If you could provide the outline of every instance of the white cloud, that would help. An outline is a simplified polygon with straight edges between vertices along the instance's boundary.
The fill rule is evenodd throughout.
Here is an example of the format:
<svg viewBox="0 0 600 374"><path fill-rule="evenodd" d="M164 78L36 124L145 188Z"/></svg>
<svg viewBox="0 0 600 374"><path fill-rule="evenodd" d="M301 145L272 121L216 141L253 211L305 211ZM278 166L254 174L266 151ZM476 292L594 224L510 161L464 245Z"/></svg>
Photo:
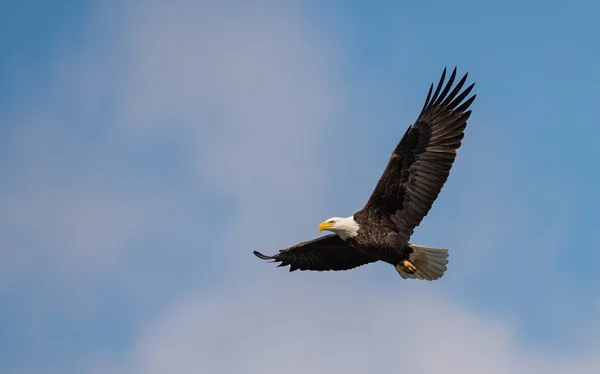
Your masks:
<svg viewBox="0 0 600 374"><path fill-rule="evenodd" d="M382 289L369 289L346 275L344 284L336 284L312 281L306 275L296 283L290 276L278 284L262 285L260 289L251 288L224 293L217 296L197 295L177 306L139 337L139 344L125 371L144 373L182 372L261 373L324 373L337 372L354 373L396 371L427 373L592 373L600 362L594 354L599 342L593 342L586 351L568 356L536 350L519 344L519 332L510 320L484 316L458 306L431 290L409 291L399 282L396 287L389 286Z"/></svg>
<svg viewBox="0 0 600 374"><path fill-rule="evenodd" d="M145 150L163 138L173 138L182 151L185 172L196 175L197 195L216 189L236 203L238 212L228 237L239 238L224 243L224 247L249 255L251 248L241 246L260 226L278 215L282 205L294 206L293 222L311 222L305 217L319 205L319 186L313 183L321 178L319 130L328 124L340 104L341 92L332 73L331 49L292 8L258 2L230 7L210 2L190 2L181 1L100 11L106 19L97 19L86 38L88 47L70 51L59 59L46 91L56 93L57 97L40 101L19 119L11 168L18 171L19 186L11 190L2 219L25 231L33 233L38 241L45 243L41 257L51 259L57 271L85 273L91 269L111 269L123 259L135 239L155 230L170 230L169 224L158 228L156 222L165 209L184 206L194 195L186 193L174 201L172 191L154 187L158 180L135 181L121 171L117 154ZM116 11L126 14L114 28L120 34L107 39L120 41L109 48L101 42L107 37L97 30L99 24L105 24ZM99 124L89 119L104 107L103 122ZM281 237L297 230L292 226L280 228ZM116 94L117 100L103 98L108 93ZM124 167L139 168L141 164L129 164ZM161 170L157 169L154 179L160 179ZM101 128L94 131L88 121ZM215 250L216 255L229 252ZM14 248L22 252L29 248Z"/></svg>
<svg viewBox="0 0 600 374"><path fill-rule="evenodd" d="M275 227L278 232L260 244L267 246L292 244L276 241L298 233L298 225L308 222L315 223L306 229L313 230L321 217L314 216L322 202L319 181L323 179L323 151L320 146L319 132L331 123L344 101L344 93L335 74L335 46L314 29L291 4L239 3L235 7L207 2L193 2L160 3L141 9L131 23L130 34L125 37L132 68L126 81L118 121L125 132L151 138L175 131L184 139L194 172L203 184L227 193L239 205L234 222L227 222L230 232L224 246L235 252L223 251L231 261L238 261L240 255L247 255L256 233ZM292 207L282 214L281 206Z"/></svg>
<svg viewBox="0 0 600 374"><path fill-rule="evenodd" d="M198 5L176 2L142 9L132 24L131 33L127 38L133 68L126 82L120 123L130 130L145 133L179 131L191 142L201 175L217 179L214 184L243 193L253 182L265 180L292 184L303 179L305 173L314 174L318 128L325 126L337 108L340 92L336 90L328 45L311 32L300 16L281 7L241 4L237 7Z"/></svg>
<svg viewBox="0 0 600 374"><path fill-rule="evenodd" d="M1 253L3 287L32 282L54 295L52 308L71 317L76 324L101 318L97 300L112 300L106 289L118 288L134 309L139 300L167 300L175 296L155 294L170 288L162 286L181 276L178 267L161 269L160 273L143 270L148 250L176 267L175 257L187 262L189 247L210 252L209 262L198 262L197 274L210 271L223 256L232 260L228 271L235 272L236 261L253 261L250 244L258 232L266 232L264 225L280 223L281 206L293 206L288 222L260 243L266 247L289 244L289 234L299 235L298 223L312 221L311 232L316 226L309 215L319 211L319 181L322 176L319 130L328 125L344 98L332 68L335 63L331 46L308 25L302 15L287 7L242 4L232 8L195 3L176 2L165 7L157 2L149 6L103 11L85 36L86 46L61 55L38 98L32 96L26 113L10 113L14 139L7 169L13 180L2 189L0 223L19 235L1 239L10 249ZM181 153L181 164L163 166L179 168L186 187L160 180L165 171L158 166L150 176L136 170L148 168L137 155L152 155L164 139L171 139ZM232 201L236 211L233 220L200 222L197 215L221 218L217 211L192 213L195 207L214 191ZM91 371L119 367L113 355L102 350L84 352L70 369L85 367ZM36 346L54 337L44 302L31 301L26 323L38 322L43 339L34 338ZM147 246L149 238L172 236L175 243L182 244L180 234L186 237L185 246ZM217 247L202 247L217 226L229 228ZM121 10L124 15L108 37L97 30ZM170 304L160 304L144 317L169 308Z"/></svg>

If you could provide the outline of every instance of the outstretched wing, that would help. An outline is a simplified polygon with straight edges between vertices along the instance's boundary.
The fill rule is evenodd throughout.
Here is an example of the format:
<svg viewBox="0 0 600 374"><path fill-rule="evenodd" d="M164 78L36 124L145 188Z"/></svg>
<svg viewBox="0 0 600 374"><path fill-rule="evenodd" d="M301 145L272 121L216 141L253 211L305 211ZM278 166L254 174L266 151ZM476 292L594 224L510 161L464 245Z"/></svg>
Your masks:
<svg viewBox="0 0 600 374"><path fill-rule="evenodd" d="M274 260L274 262L280 262L279 267L290 265L290 272L296 270L314 270L318 271L339 270L348 270L366 264L377 261L377 260L355 250L336 234L327 235L311 241L303 242L284 250L280 250L278 254L271 256L267 256L257 251L252 252L258 257L264 260Z"/></svg>
<svg viewBox="0 0 600 374"><path fill-rule="evenodd" d="M472 96L463 102L474 87L474 83L460 92L467 78L467 73L450 93L457 72L455 67L445 87L446 68L432 97L433 84L431 85L423 108L416 122L411 125L393 152L385 170L364 209L377 210L382 219L395 229L405 240L409 239L415 228L427 214L447 179L456 155L456 150L460 147L466 125L471 112L467 110L477 95Z"/></svg>

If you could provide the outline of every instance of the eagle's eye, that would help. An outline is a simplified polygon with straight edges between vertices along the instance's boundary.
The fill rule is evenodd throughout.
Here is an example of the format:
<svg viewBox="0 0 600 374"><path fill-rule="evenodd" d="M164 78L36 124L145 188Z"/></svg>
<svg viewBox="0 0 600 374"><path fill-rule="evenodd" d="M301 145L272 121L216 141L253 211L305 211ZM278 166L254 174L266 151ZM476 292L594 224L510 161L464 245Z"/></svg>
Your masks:
<svg viewBox="0 0 600 374"><path fill-rule="evenodd" d="M330 220L328 223L332 225L336 223L335 222L334 220Z"/></svg>

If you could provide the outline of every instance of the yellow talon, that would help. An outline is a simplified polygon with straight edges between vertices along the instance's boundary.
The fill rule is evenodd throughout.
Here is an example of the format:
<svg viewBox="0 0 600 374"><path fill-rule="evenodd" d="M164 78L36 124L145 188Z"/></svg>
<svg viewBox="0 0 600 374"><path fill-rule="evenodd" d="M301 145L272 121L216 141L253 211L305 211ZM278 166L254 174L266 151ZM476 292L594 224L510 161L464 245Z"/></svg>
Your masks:
<svg viewBox="0 0 600 374"><path fill-rule="evenodd" d="M416 272L416 268L414 264L410 261L408 260L404 260L401 266L404 267L404 271L407 273L412 274Z"/></svg>

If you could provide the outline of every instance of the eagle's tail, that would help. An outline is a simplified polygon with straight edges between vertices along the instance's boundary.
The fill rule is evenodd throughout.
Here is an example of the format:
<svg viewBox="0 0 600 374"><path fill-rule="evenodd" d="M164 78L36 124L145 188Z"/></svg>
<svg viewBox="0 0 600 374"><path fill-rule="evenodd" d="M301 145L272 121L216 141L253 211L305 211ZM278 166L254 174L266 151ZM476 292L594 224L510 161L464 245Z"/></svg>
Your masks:
<svg viewBox="0 0 600 374"><path fill-rule="evenodd" d="M409 261L405 262L401 262L395 266L395 268L402 278L420 279L427 280L434 280L442 277L447 268L448 260L448 250L445 249L426 247L413 244L409 244L413 251L409 257Z"/></svg>

